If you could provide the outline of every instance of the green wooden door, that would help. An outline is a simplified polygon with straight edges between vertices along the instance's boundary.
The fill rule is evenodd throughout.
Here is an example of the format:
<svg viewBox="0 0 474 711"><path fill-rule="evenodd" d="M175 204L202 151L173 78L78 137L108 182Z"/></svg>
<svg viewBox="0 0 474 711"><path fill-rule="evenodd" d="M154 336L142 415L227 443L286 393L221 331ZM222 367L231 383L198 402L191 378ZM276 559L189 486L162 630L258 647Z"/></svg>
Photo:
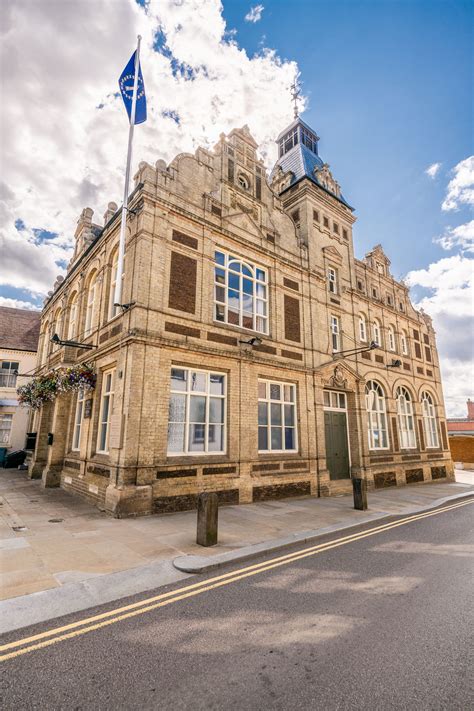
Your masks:
<svg viewBox="0 0 474 711"><path fill-rule="evenodd" d="M347 437L346 412L325 411L325 429L326 451L327 466L329 471L331 480L350 478L349 455Z"/></svg>

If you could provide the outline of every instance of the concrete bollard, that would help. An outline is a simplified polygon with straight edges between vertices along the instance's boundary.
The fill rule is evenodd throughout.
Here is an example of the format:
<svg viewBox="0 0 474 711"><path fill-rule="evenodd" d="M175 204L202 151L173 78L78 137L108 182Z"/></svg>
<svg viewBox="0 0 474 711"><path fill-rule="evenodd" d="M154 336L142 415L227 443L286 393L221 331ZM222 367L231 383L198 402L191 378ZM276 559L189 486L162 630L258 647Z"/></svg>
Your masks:
<svg viewBox="0 0 474 711"><path fill-rule="evenodd" d="M218 497L216 493L202 493L198 495L197 518L197 535L196 542L200 545L208 547L217 544L218 536Z"/></svg>
<svg viewBox="0 0 474 711"><path fill-rule="evenodd" d="M368 506L367 501L367 480L360 478L352 478L353 489L354 505L354 509L359 510L367 510Z"/></svg>

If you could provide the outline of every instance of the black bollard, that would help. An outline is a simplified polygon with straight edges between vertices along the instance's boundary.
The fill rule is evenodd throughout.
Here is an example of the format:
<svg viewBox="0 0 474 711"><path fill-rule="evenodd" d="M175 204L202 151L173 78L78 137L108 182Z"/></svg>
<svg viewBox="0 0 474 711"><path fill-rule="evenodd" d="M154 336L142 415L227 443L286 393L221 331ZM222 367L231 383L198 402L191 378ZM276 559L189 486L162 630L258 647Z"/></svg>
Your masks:
<svg viewBox="0 0 474 711"><path fill-rule="evenodd" d="M352 478L353 487L354 509L359 510L367 510L368 507L367 502L367 480L360 478Z"/></svg>
<svg viewBox="0 0 474 711"><path fill-rule="evenodd" d="M197 518L197 536L196 540L199 545L210 547L217 544L218 535L218 497L216 493L202 493L198 495Z"/></svg>

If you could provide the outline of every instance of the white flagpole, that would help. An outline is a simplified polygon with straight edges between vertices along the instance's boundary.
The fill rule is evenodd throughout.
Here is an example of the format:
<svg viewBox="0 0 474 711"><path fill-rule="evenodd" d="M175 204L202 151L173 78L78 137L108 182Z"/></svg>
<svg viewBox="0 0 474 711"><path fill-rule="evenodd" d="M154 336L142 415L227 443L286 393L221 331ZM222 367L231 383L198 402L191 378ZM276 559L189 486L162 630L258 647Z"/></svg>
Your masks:
<svg viewBox="0 0 474 711"><path fill-rule="evenodd" d="M114 306L121 306L124 251L125 242L128 199L133 138L135 119L138 84L141 36L138 35L137 47L135 61L135 68L133 92L129 132L127 157L124 192L121 221L116 281L114 296Z"/></svg>

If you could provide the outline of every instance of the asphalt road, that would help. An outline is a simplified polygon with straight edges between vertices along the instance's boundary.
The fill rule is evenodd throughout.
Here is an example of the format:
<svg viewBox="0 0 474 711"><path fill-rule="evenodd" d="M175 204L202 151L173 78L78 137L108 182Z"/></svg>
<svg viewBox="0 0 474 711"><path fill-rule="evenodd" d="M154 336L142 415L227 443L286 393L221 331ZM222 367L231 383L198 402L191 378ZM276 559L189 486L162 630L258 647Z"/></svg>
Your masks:
<svg viewBox="0 0 474 711"><path fill-rule="evenodd" d="M385 528L380 524L363 527L350 534L328 536L316 546L298 548L202 577L196 576L167 588L4 636L1 704L3 710L44 709L253 709L378 709L474 709L473 659L474 503L448 506L440 513L416 516L408 521L392 518Z"/></svg>

